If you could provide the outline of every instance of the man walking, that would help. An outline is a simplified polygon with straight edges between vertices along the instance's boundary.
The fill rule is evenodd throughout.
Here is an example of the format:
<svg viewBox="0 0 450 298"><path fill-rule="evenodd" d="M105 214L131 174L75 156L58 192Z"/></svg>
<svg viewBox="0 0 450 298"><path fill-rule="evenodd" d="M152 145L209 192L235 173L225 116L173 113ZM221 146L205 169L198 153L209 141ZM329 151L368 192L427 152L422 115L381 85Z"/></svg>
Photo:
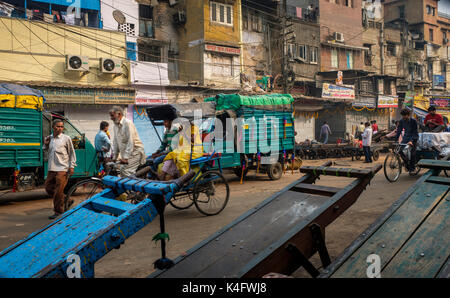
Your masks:
<svg viewBox="0 0 450 298"><path fill-rule="evenodd" d="M111 142L110 138L107 133L109 127L109 123L103 120L100 124L100 130L97 134L95 138L95 148L97 152L97 154L101 163L105 162L106 159L110 157L108 154L110 152L111 148Z"/></svg>
<svg viewBox="0 0 450 298"><path fill-rule="evenodd" d="M327 144L328 142L328 138L330 134L331 136L331 131L329 126L325 120L322 127L321 126L320 139L321 139L323 134L324 138L323 144Z"/></svg>
<svg viewBox="0 0 450 298"><path fill-rule="evenodd" d="M115 106L110 111L110 116L114 123L114 138L113 147L114 161L118 160L120 154L120 163L124 165L120 168L120 177L126 177L135 174L138 167L146 162L146 158L144 148L144 146L138 135L136 128L132 122L124 117L123 107Z"/></svg>
<svg viewBox="0 0 450 298"><path fill-rule="evenodd" d="M416 145L419 137L418 134L418 125L416 120L410 117L410 111L405 108L400 113L402 117L397 128L395 140L398 142L403 130L404 130L404 134L402 138L402 143L405 143L410 146L411 150L411 156L408 167L409 172L413 172L415 168L416 154Z"/></svg>
<svg viewBox="0 0 450 298"><path fill-rule="evenodd" d="M63 133L64 127L64 122L60 119L53 120L53 134L45 138L44 143L44 149L48 149L48 172L45 184L45 191L53 198L54 214L48 218L51 219L55 219L65 211L64 206L64 189L70 176L73 175L76 164L76 155L71 138ZM68 203L69 208L73 201L69 202Z"/></svg>
<svg viewBox="0 0 450 298"><path fill-rule="evenodd" d="M371 150L370 148L372 139L373 132L371 126L369 122L366 122L365 125L365 129L362 135L363 150L365 157L365 162L363 163L372 163Z"/></svg>

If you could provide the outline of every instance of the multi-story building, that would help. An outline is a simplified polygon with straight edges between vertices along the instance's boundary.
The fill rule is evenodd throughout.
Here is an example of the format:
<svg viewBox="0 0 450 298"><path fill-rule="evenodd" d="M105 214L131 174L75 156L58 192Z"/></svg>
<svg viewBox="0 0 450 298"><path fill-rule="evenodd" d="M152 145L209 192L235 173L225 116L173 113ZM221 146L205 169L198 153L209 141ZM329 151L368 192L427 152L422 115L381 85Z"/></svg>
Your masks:
<svg viewBox="0 0 450 298"><path fill-rule="evenodd" d="M409 71L415 75L411 77L414 83L414 91L411 83L408 89L411 94L407 95L405 99L415 97L415 106L424 109L429 105L429 99L434 96L443 96L448 95L450 76L448 75L449 53L449 43L448 39L450 27L450 17L448 13L450 4L446 1L432 0L399 0L395 1L391 0L387 0L384 5L385 9L384 15L386 24L400 23L411 33L413 49L423 51L422 55L413 55L409 52L404 57L409 60Z"/></svg>
<svg viewBox="0 0 450 298"><path fill-rule="evenodd" d="M86 9L81 9L80 18L76 12L68 14L67 7L53 4L60 1L44 1L38 5L30 1L26 6L12 5L10 10L3 8L0 20L0 35L2 39L0 46L0 57L2 71L0 81L27 85L42 91L46 99L44 108L67 116L80 127L92 142L101 121L109 118L108 112L112 104L121 104L125 105L134 103L135 91L129 85L129 66L126 60L126 35L120 32L100 29L99 8L101 3L96 0L96 10L88 9L95 1L84 1L84 5L88 5ZM10 5L16 1L7 1Z"/></svg>

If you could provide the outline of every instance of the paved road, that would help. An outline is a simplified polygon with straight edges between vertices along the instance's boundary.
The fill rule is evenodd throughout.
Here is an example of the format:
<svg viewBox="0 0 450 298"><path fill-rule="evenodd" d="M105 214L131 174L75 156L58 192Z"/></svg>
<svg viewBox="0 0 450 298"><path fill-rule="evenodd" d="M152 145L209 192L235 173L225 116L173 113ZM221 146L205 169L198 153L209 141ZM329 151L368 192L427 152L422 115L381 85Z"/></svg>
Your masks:
<svg viewBox="0 0 450 298"><path fill-rule="evenodd" d="M256 176L250 172L245 183L241 185L238 178L231 174L226 177L230 179L231 194L229 203L223 212L216 216L206 217L200 214L195 208L180 211L168 206L166 216L167 230L171 237L167 247L168 257L173 259L186 251L264 200L272 194L301 177L297 170L293 176L289 170L280 181L270 181L266 175L260 174ZM381 170L374 178L371 184L363 193L357 202L326 229L326 240L328 249L332 259L336 258L340 253L380 215L410 186L416 181L418 177L410 177L404 173L397 183L388 183ZM96 264L96 277L147 277L153 270L153 262L160 257L160 246L151 241L152 237L158 232L159 227L158 222L153 222L130 238L119 250L112 251ZM31 201L10 201L6 202L0 197L0 250L5 248L35 231L49 224L48 216L52 214L52 200L42 198L46 195L36 190ZM317 182L320 184L339 187L347 184L349 180L345 178L327 177ZM366 167L361 161L352 162L348 159L338 159L337 164L341 167ZM305 161L303 165L319 165L325 162L321 161ZM301 268L293 276L306 277L306 273ZM314 257L313 262L318 264L318 257ZM378 162L383 163L383 155Z"/></svg>

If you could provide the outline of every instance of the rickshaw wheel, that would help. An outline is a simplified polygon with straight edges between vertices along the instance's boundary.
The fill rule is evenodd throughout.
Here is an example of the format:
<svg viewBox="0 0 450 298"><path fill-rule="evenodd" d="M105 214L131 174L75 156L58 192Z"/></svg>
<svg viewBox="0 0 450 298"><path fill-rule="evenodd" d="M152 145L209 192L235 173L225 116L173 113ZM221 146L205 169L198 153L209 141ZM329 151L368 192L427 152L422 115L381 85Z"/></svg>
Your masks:
<svg viewBox="0 0 450 298"><path fill-rule="evenodd" d="M187 193L186 195L178 196L173 197L169 202L170 205L176 209L180 210L184 210L190 208L194 203L194 201L191 193Z"/></svg>
<svg viewBox="0 0 450 298"><path fill-rule="evenodd" d="M195 183L193 191L193 200L195 205L199 212L207 216L217 215L225 208L228 202L229 198L230 191L229 186L227 181L221 173L216 171L208 171L203 174L199 177Z"/></svg>
<svg viewBox="0 0 450 298"><path fill-rule="evenodd" d="M372 156L374 161L377 161L379 158L379 151L377 150L375 150L372 155L374 156Z"/></svg>
<svg viewBox="0 0 450 298"><path fill-rule="evenodd" d="M64 199L65 210L69 210L89 199L95 195L101 192L106 188L100 179L94 178L82 180L72 186L67 193ZM69 207L69 203L72 199L74 202Z"/></svg>

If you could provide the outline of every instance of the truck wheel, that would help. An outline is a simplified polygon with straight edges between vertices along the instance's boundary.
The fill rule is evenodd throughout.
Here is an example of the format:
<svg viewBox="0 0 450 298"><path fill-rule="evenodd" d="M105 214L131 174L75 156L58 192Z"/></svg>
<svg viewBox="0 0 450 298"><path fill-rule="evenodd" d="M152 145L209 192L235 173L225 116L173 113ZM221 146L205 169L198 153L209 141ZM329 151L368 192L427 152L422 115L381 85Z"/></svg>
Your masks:
<svg viewBox="0 0 450 298"><path fill-rule="evenodd" d="M267 171L268 175L271 180L278 180L282 177L283 171L281 163L277 162L277 163L269 165Z"/></svg>

